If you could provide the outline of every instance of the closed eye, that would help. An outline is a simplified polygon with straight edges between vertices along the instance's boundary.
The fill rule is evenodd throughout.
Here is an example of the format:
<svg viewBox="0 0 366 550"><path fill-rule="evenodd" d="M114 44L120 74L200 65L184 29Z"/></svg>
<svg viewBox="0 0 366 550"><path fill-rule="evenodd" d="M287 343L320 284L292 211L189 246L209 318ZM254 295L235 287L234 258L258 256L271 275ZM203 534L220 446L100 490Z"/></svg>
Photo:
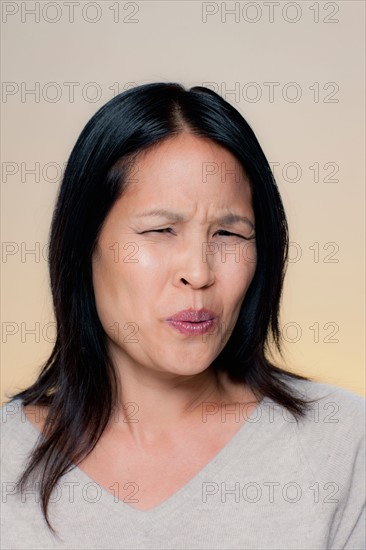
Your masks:
<svg viewBox="0 0 366 550"><path fill-rule="evenodd" d="M254 238L254 236L250 237L251 238L244 237L241 235L229 232L225 230L219 230L218 233L222 233L226 234L221 236L236 236L242 238L246 240L250 240ZM174 234L172 228L162 228L164 229L146 231L142 233L144 233L157 232L162 233L166 232L172 234Z"/></svg>
<svg viewBox="0 0 366 550"><path fill-rule="evenodd" d="M165 229L154 230L146 231L142 233L157 232L172 232L172 228L163 228Z"/></svg>
<svg viewBox="0 0 366 550"><path fill-rule="evenodd" d="M246 240L250 240L248 238L244 237L241 235L229 232L225 230L219 230L218 233L223 233L227 234L223 236L236 236L242 238Z"/></svg>

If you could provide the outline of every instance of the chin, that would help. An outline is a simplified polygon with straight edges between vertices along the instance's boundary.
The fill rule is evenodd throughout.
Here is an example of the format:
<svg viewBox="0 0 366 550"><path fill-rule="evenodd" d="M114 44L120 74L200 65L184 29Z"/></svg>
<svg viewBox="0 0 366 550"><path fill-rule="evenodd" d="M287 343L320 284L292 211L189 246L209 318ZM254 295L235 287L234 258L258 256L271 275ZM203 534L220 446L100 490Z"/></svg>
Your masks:
<svg viewBox="0 0 366 550"><path fill-rule="evenodd" d="M167 365L159 368L159 372L164 372L168 374L179 375L184 375L189 376L198 375L204 372L208 368L210 363L200 364L196 361L192 364L192 362L186 360L178 365L176 360L174 365Z"/></svg>

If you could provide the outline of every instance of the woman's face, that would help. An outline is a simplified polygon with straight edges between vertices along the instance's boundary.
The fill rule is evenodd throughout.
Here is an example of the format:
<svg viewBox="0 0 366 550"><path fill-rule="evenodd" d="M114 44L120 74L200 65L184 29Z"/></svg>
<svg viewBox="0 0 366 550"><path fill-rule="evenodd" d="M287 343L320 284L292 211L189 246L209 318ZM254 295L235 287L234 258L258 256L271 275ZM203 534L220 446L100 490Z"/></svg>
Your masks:
<svg viewBox="0 0 366 550"><path fill-rule="evenodd" d="M98 314L108 338L113 357L118 357L122 364L147 368L168 374L194 375L207 369L224 347L236 323L243 300L254 275L256 264L254 221L249 182L239 163L231 153L210 140L186 133L170 139L147 151L134 166L131 175L133 182L122 197L114 204L104 223L93 260L93 286ZM183 310L206 308L217 315L217 320L195 326L195 334L180 332L184 326L189 330L194 324L170 324L165 320ZM168 210L172 215L143 215L147 210ZM220 219L232 213L245 219L232 222ZM174 218L173 214L181 216L182 220Z"/></svg>

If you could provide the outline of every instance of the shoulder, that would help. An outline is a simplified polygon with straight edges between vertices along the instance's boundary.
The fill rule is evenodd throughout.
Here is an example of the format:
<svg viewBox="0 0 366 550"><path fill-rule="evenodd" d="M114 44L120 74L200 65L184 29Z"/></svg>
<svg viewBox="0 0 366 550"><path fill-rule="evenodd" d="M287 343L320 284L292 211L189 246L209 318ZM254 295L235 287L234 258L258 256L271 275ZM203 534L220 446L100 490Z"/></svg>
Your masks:
<svg viewBox="0 0 366 550"><path fill-rule="evenodd" d="M357 439L365 435L361 429L355 430L357 424L360 429L365 422L366 402L365 398L347 389L333 385L313 381L292 379L289 384L296 393L310 402L308 410L305 416L298 424L299 429L309 430L319 432L332 432L328 426L335 426L334 431L340 435L341 433L350 437Z"/></svg>
<svg viewBox="0 0 366 550"><path fill-rule="evenodd" d="M349 549L363 548L365 544L365 507L366 463L366 399L352 391L332 385L307 381L299 381L296 385L305 396L314 401L306 417L293 427L303 459L310 469L316 482L313 486L319 488L319 494L323 504L323 510L333 510L329 530L331 543L329 547ZM336 508L332 509L332 502L336 502Z"/></svg>
<svg viewBox="0 0 366 550"><path fill-rule="evenodd" d="M29 458L37 441L37 430L26 418L21 400L20 398L1 405L0 410L1 452L1 500L2 504L1 525L1 538L4 548L54 548L55 546L47 530L39 507L40 500L37 487L32 479L27 480L26 491L22 495L18 489L18 484L28 464Z"/></svg>
<svg viewBox="0 0 366 550"><path fill-rule="evenodd" d="M365 459L366 421L366 399L352 391L336 386L313 381L294 380L290 382L291 387L301 396L311 401L306 415L297 422L292 422L293 430L304 455L313 472L322 471L327 474L353 475L355 466L360 473Z"/></svg>
<svg viewBox="0 0 366 550"><path fill-rule="evenodd" d="M22 403L20 399L15 400L11 401L4 404L0 407L0 414L1 438L3 442L10 436L14 433L14 429L19 429L24 421L24 415L23 410Z"/></svg>
<svg viewBox="0 0 366 550"><path fill-rule="evenodd" d="M27 419L20 398L4 404L0 407L0 423L1 445L1 461L2 473L17 470L25 464L25 461L37 440L37 432Z"/></svg>
<svg viewBox="0 0 366 550"><path fill-rule="evenodd" d="M306 419L313 418L315 423L332 424L338 424L344 429L346 429L358 421L365 422L366 400L365 398L347 389L333 385L309 380L300 380L292 379L289 384L297 394L311 402Z"/></svg>

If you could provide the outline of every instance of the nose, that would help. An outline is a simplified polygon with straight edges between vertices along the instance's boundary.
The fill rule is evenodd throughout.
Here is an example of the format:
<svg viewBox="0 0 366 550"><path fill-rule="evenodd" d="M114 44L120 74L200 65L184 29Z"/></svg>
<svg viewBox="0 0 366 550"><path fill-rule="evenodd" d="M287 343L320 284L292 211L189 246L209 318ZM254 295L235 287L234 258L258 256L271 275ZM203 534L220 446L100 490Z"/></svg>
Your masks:
<svg viewBox="0 0 366 550"><path fill-rule="evenodd" d="M189 237L187 241L177 253L176 261L175 282L176 286L189 285L193 288L197 289L211 286L215 279L215 275L213 267L213 260L212 256L207 257L204 253L204 247L205 243L197 235L197 238Z"/></svg>

